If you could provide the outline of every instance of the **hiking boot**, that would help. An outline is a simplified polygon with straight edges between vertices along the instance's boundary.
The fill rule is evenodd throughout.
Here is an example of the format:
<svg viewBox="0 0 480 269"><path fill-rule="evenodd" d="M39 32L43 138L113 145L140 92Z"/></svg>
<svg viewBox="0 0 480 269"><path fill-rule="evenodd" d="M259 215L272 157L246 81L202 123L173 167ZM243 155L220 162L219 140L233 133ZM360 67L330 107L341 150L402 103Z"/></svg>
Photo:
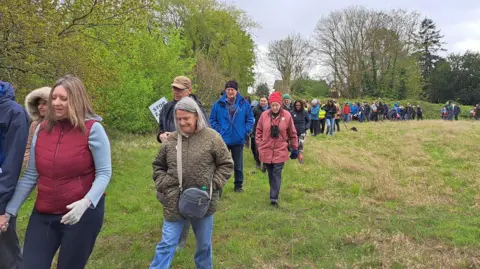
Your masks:
<svg viewBox="0 0 480 269"><path fill-rule="evenodd" d="M234 192L243 192L243 188L240 186L237 187L237 185L234 189Z"/></svg>
<svg viewBox="0 0 480 269"><path fill-rule="evenodd" d="M278 202L272 202L270 203L274 208L278 208L279 207Z"/></svg>

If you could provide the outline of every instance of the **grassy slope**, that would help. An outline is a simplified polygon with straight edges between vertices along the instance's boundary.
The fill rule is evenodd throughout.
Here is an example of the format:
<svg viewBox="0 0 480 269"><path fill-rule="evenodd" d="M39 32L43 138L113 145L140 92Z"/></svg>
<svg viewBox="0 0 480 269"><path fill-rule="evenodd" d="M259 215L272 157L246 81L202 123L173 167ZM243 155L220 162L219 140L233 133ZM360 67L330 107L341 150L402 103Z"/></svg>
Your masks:
<svg viewBox="0 0 480 269"><path fill-rule="evenodd" d="M425 121L420 123L412 122L365 124L355 124L359 132L341 132L332 137L308 137L306 148L306 163L302 165L292 161L285 166L279 209L270 208L267 176L255 170L250 152L245 150L245 192L240 194L233 193L233 181L227 184L221 210L215 214L214 239L214 260L216 268L466 268L479 265L480 207L479 157L480 124L472 122ZM108 190L105 224L87 268L147 268L161 235L162 211L160 204L156 201L151 173L151 163L159 146L152 137L123 136L112 138L113 150L114 176ZM194 238L191 233L186 251L175 256L172 268L193 268ZM22 210L19 220L19 234L23 236L34 198L33 194Z"/></svg>

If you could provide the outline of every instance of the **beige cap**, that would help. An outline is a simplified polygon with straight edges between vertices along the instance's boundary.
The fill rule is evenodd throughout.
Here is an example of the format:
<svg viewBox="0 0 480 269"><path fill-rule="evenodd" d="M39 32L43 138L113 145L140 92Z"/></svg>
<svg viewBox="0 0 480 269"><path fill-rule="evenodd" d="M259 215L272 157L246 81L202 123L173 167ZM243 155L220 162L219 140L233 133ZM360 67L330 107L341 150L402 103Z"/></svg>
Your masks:
<svg viewBox="0 0 480 269"><path fill-rule="evenodd" d="M171 86L175 87L179 89L185 89L183 90L190 89L192 86L191 81L188 77L182 76L178 76L177 78L176 76Z"/></svg>

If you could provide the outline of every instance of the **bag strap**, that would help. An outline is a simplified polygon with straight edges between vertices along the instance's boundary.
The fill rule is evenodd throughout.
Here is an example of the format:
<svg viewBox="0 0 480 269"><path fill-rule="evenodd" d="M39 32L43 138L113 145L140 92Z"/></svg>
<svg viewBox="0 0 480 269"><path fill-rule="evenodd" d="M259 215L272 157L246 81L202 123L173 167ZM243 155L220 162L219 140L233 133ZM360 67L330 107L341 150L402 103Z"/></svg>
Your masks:
<svg viewBox="0 0 480 269"><path fill-rule="evenodd" d="M183 177L182 179L183 173L182 154L182 136L179 131L178 133L177 146L177 174L178 176L180 193L184 192L183 191L182 183ZM210 200L212 198L213 188L213 176L210 183L210 187L209 198Z"/></svg>
<svg viewBox="0 0 480 269"><path fill-rule="evenodd" d="M177 172L178 176L180 193L183 192L182 181L183 172L182 159L182 136L179 131L178 133L177 146L176 148L177 152Z"/></svg>

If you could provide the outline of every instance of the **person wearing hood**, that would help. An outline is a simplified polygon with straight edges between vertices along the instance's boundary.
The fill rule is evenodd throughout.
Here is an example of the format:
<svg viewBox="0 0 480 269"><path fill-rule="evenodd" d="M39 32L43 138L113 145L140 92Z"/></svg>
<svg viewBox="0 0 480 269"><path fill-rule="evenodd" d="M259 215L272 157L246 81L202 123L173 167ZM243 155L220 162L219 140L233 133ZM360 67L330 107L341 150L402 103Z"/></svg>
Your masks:
<svg viewBox="0 0 480 269"><path fill-rule="evenodd" d="M246 137L252 132L255 121L252 108L246 99L239 94L238 89L238 83L233 80L226 82L225 86L226 94L224 95L214 104L210 113L210 126L214 129L221 135L228 148L231 152L234 164L234 175L235 179L234 184L234 192L243 192L243 183L244 179L243 166L243 150Z"/></svg>
<svg viewBox="0 0 480 269"><path fill-rule="evenodd" d="M258 105L253 108L253 112L255 120L255 122L253 130L250 136L251 136L251 148L254 159L256 163L256 168L262 170L262 172L266 172L266 167L262 165L258 156L258 151L255 139L255 133L259 118L263 112L269 109L268 101L266 96L262 96Z"/></svg>
<svg viewBox="0 0 480 269"><path fill-rule="evenodd" d="M275 207L278 207L278 202L282 179L282 172L284 164L288 160L289 156L288 147L292 149L290 156L291 159L297 159L298 155L298 139L296 129L291 114L282 107L282 100L279 92L274 92L269 96L270 109L263 113L260 118L256 130L256 140L258 147L260 161L267 166L270 189L270 204Z"/></svg>
<svg viewBox="0 0 480 269"><path fill-rule="evenodd" d="M0 268L19 268L22 258L18 237L16 231L16 218L6 214L6 208L15 192L17 181L22 169L22 163L27 142L29 121L28 116L24 109L15 101L15 91L11 84L7 82L0 81Z"/></svg>
<svg viewBox="0 0 480 269"><path fill-rule="evenodd" d="M8 215L17 216L20 208L37 184L38 188L35 204L29 220L26 232L23 251L23 269L49 269L59 247L57 269L81 269L85 267L94 247L96 239L102 227L104 218L105 191L112 175L110 144L106 132L100 123L101 118L95 114L89 101L85 87L79 78L67 75L56 81L48 101L48 112L44 121L36 128L32 142L29 161L26 171L17 184L15 192L6 209Z"/></svg>
<svg viewBox="0 0 480 269"><path fill-rule="evenodd" d="M30 151L30 147L36 127L42 122L46 114L47 110L47 101L48 101L51 89L50 87L42 87L31 92L26 96L25 105L26 108L31 120L27 145L24 157L24 166L26 169L29 159Z"/></svg>
<svg viewBox="0 0 480 269"><path fill-rule="evenodd" d="M283 93L282 100L283 104L282 108L290 112L292 109L293 111L292 100L292 99L290 95L286 93L284 95Z"/></svg>
<svg viewBox="0 0 480 269"><path fill-rule="evenodd" d="M194 99L200 107L205 120L208 124L206 112L202 105L202 104L192 92L192 84L191 80L187 77L183 76L179 76L174 78L173 83L171 84L173 95L174 100L167 103L163 106L159 115L159 131L157 135L157 142L162 143L175 129L174 120L173 109L177 102L183 97L188 96Z"/></svg>
<svg viewBox="0 0 480 269"><path fill-rule="evenodd" d="M218 133L207 126L202 116L202 112L196 101L190 97L185 97L178 101L174 108L176 131L169 136L160 149L153 163L153 177L157 192L162 193L163 221L162 237L155 250L155 255L149 269L161 269L170 268L184 225L189 221L195 233L196 241L196 250L194 258L195 268L213 268L212 238L213 228L213 216L220 202L219 193L233 172L233 160L222 138Z"/></svg>
<svg viewBox="0 0 480 269"><path fill-rule="evenodd" d="M304 109L302 100L298 100L294 102L294 109L290 112L292 116L294 124L297 134L299 142L298 149L299 154L298 157L299 162L302 163L303 161L303 146L306 136L306 131L309 129L310 125L310 117L307 111Z"/></svg>

